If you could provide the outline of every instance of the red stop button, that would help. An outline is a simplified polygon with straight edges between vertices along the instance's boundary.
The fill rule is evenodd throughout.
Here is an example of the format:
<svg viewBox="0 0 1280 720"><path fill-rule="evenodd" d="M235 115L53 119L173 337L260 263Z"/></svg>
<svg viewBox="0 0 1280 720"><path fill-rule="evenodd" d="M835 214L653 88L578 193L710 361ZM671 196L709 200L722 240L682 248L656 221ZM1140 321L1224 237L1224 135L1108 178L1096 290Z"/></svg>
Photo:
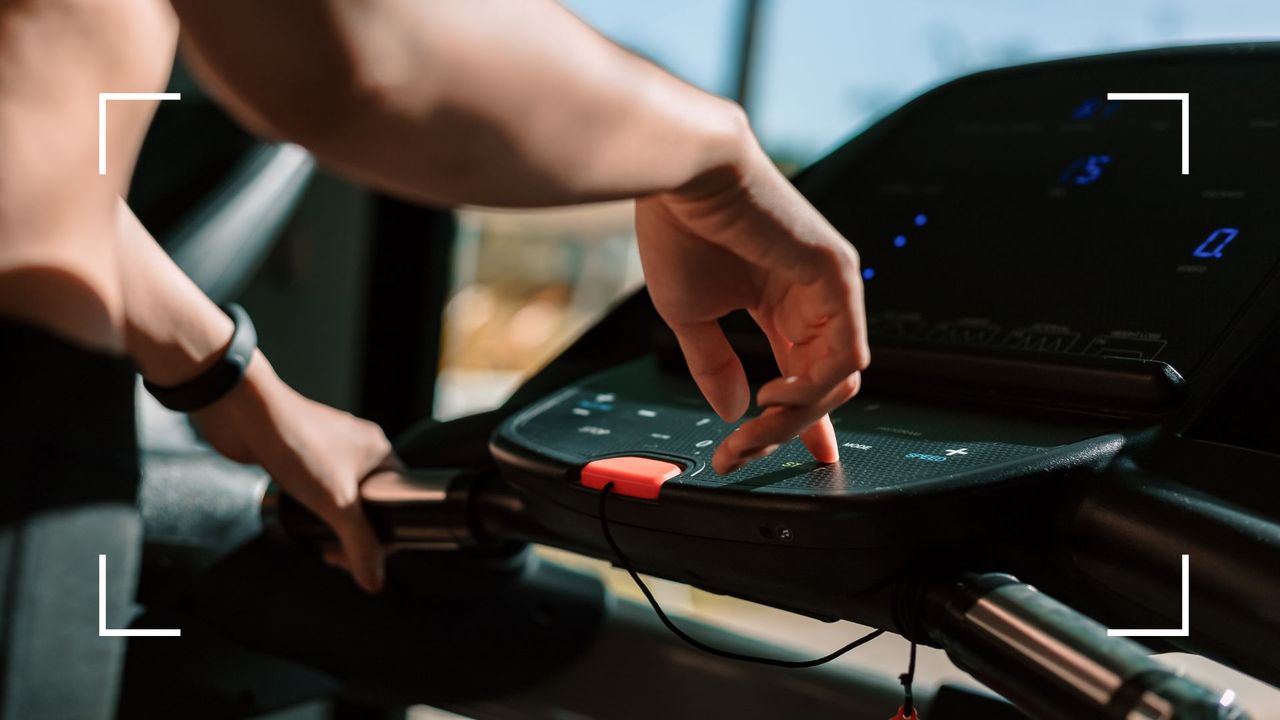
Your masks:
<svg viewBox="0 0 1280 720"><path fill-rule="evenodd" d="M582 485L586 487L601 490L611 481L614 485L613 492L631 497L643 499L656 499L663 484L683 471L681 466L670 462L648 458L624 456L607 458L593 461L584 466L580 475Z"/></svg>

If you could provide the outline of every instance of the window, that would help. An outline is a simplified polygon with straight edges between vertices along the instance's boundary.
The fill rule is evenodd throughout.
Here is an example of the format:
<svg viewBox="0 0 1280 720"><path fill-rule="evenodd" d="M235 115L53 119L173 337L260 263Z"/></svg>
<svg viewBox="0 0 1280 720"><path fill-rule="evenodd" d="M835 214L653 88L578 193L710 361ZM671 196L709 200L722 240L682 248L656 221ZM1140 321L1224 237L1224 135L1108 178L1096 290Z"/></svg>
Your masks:
<svg viewBox="0 0 1280 720"><path fill-rule="evenodd" d="M954 77L983 69L1058 57L1180 44L1280 37L1280 3L1230 0L1209 3L1192 0L1074 0L1070 2L1028 2L1024 0L972 0L961 3L938 0L899 0L875 3L840 0L764 0L753 66L751 115L763 143L776 159L791 166L810 163L854 133L920 92Z"/></svg>

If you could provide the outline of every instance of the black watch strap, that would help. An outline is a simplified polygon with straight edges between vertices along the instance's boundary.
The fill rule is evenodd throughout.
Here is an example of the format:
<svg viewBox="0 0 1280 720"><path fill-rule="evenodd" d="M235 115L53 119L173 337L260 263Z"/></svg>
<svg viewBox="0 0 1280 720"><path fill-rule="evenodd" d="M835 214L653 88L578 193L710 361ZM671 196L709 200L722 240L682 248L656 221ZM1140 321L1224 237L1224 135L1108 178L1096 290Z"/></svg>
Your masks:
<svg viewBox="0 0 1280 720"><path fill-rule="evenodd" d="M231 340L226 349L213 365L196 377L177 386L162 387L145 380L144 386L161 404L170 409L181 412L192 412L208 406L220 399L241 381L257 347L257 337L255 328L246 311L239 304L229 303L220 307L234 321L234 330Z"/></svg>

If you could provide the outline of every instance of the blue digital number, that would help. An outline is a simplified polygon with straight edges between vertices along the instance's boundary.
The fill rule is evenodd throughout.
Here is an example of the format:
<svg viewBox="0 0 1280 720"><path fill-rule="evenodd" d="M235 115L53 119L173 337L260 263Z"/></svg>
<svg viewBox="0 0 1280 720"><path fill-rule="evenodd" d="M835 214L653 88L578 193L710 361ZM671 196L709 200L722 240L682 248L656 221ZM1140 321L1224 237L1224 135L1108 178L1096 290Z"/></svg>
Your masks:
<svg viewBox="0 0 1280 720"><path fill-rule="evenodd" d="M1111 163L1111 156L1103 154L1094 154L1075 159L1060 173L1060 182L1067 185L1082 186L1093 184L1102 176L1104 168Z"/></svg>
<svg viewBox="0 0 1280 720"><path fill-rule="evenodd" d="M1086 99L1072 111L1071 119L1077 121L1083 121L1111 117L1119 108L1119 103L1107 100L1101 96L1095 96Z"/></svg>
<svg viewBox="0 0 1280 720"><path fill-rule="evenodd" d="M1239 232L1238 228L1224 227L1213 230L1209 235L1193 252L1193 256L1199 258L1210 258L1214 259L1221 258L1223 251L1237 236Z"/></svg>

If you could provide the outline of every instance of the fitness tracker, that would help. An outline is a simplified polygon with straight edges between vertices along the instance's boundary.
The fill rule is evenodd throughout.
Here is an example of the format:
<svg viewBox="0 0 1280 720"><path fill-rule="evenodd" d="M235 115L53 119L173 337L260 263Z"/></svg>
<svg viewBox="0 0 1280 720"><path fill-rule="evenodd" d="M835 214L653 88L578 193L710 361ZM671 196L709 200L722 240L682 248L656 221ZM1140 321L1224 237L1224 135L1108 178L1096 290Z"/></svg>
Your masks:
<svg viewBox="0 0 1280 720"><path fill-rule="evenodd" d="M246 311L238 304L228 303L219 307L234 321L233 335L226 349L213 365L196 377L177 386L163 387L144 380L144 386L164 407L181 412L192 412L208 406L220 399L241 381L257 346L256 330Z"/></svg>

